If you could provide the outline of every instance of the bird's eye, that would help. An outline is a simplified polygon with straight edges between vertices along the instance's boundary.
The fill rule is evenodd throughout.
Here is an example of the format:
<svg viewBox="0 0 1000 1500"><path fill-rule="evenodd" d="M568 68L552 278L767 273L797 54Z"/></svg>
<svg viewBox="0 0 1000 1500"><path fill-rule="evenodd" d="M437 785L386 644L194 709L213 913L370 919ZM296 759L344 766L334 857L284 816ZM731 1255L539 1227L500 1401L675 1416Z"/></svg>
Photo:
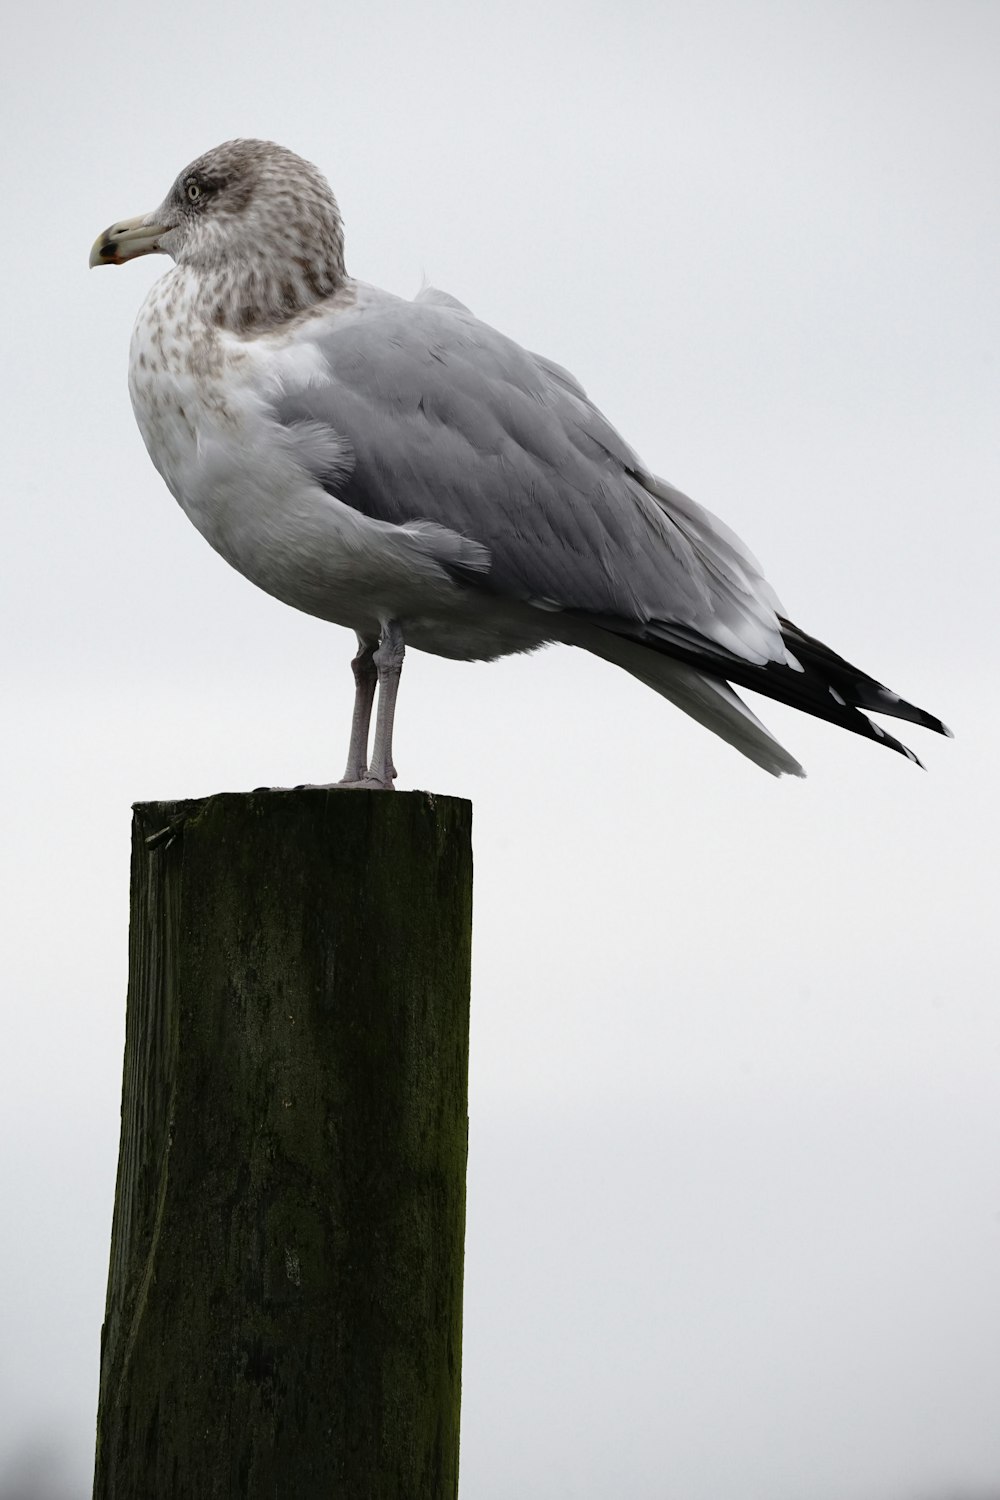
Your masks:
<svg viewBox="0 0 1000 1500"><path fill-rule="evenodd" d="M202 196L202 188L196 181L192 180L186 184L186 196L191 203L199 201Z"/></svg>

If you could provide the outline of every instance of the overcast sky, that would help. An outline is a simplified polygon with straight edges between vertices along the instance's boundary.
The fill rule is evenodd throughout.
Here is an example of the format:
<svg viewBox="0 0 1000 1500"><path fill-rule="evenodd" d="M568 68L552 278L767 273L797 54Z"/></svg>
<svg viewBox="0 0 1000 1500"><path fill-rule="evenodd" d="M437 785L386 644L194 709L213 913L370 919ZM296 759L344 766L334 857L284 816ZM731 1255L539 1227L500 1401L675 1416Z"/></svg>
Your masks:
<svg viewBox="0 0 1000 1500"><path fill-rule="evenodd" d="M1000 1494L1000 1158L997 909L997 594L1000 373L1000 6L994 3L467 4L175 3L172 7L23 5L9 24L0 107L6 151L3 406L4 936L0 1074L0 1500L87 1496L118 1132L126 968L129 807L133 800L329 780L341 773L352 704L351 636L279 606L228 569L188 524L147 460L128 405L129 329L161 261L88 274L87 251L107 223L154 207L191 157L235 134L270 136L320 164L339 194L351 272L407 295L427 276L508 333L570 367L650 466L722 515L756 551L794 620L954 726L955 743L906 732L929 771L773 704L754 704L810 775L776 782L622 673L562 649L486 667L408 656L396 726L400 784L474 798L476 884L462 1500L919 1500Z"/></svg>

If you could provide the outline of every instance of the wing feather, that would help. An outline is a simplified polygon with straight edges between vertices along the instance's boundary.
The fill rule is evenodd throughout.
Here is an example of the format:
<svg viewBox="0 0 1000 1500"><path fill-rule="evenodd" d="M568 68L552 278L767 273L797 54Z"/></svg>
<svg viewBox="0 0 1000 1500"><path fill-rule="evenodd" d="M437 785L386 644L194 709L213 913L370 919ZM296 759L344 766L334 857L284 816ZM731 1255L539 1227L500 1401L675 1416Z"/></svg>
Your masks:
<svg viewBox="0 0 1000 1500"><path fill-rule="evenodd" d="M653 477L567 371L530 353L449 300L426 294L416 302L387 301L353 318L304 325L324 361L327 380L285 385L274 401L281 422L314 433L325 424L354 457L348 473L343 466L322 481L336 497L374 519L393 524L433 523L486 549L491 563L477 584L511 598L641 626L657 620L679 625L754 663L787 659L773 597L743 544L690 499Z"/></svg>
<svg viewBox="0 0 1000 1500"><path fill-rule="evenodd" d="M567 370L516 345L445 294L428 289L411 304L381 293L352 316L335 315L301 325L300 337L312 345L302 381L285 378L270 400L292 443L302 443L302 461L333 496L374 520L417 532L440 564L469 586L562 614L589 633L587 648L614 659L775 772L799 770L722 682L744 685L916 758L857 710L866 707L947 733L940 721L900 699L790 623L750 551L728 527L670 484L651 475ZM327 450L336 461L320 473Z"/></svg>

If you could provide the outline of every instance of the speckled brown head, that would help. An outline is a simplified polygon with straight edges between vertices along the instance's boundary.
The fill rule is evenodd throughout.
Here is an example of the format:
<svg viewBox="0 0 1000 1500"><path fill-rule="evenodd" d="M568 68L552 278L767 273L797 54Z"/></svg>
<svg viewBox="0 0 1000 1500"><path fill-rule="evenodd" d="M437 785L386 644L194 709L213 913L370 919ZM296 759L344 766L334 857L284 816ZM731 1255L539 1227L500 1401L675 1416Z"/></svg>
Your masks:
<svg viewBox="0 0 1000 1500"><path fill-rule="evenodd" d="M196 273L201 284L201 313L211 322L239 333L279 324L332 295L345 280L342 225L337 204L327 182L313 165L273 142L239 138L216 147L195 160L179 176L161 205L152 213L112 225L93 246L89 264L119 264L143 254L162 252Z"/></svg>

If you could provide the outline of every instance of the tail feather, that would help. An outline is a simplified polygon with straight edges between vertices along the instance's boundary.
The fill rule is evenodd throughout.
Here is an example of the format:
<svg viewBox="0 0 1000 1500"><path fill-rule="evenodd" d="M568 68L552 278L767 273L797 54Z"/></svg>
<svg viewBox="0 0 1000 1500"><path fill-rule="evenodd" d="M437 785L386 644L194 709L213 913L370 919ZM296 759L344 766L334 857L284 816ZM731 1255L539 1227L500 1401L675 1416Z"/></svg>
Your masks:
<svg viewBox="0 0 1000 1500"><path fill-rule="evenodd" d="M941 720L906 701L787 620L781 619L782 635L793 662L754 664L738 657L684 627L655 621L637 629L606 621L579 643L606 660L614 661L774 775L805 773L734 692L730 684L748 688L897 752L918 766L923 764L910 748L867 717L862 709L905 720L950 737L951 733Z"/></svg>
<svg viewBox="0 0 1000 1500"><path fill-rule="evenodd" d="M950 737L951 731L938 719L906 701L785 620L781 620L783 638L795 662L754 664L731 653L681 627L652 620L638 637L648 649L684 663L703 674L755 691L893 750L918 765L923 765L911 749L872 721L860 709L865 708L887 716L907 720Z"/></svg>
<svg viewBox="0 0 1000 1500"><path fill-rule="evenodd" d="M750 689L889 748L920 765L914 752L869 719L863 710L908 721L947 736L951 733L939 719L908 702L789 621L751 553L723 523L661 479L637 471L631 476L656 502L671 527L684 538L691 554L686 557L704 596L698 608L684 595L679 608L657 615L654 605L639 618L627 619L575 609L566 612L590 637L577 643L619 664L773 773L803 773L735 694L729 684Z"/></svg>
<svg viewBox="0 0 1000 1500"><path fill-rule="evenodd" d="M579 642L594 654L620 667L658 693L770 774L804 776L804 769L781 745L725 681L710 677L667 655L618 635L596 630L590 637Z"/></svg>

